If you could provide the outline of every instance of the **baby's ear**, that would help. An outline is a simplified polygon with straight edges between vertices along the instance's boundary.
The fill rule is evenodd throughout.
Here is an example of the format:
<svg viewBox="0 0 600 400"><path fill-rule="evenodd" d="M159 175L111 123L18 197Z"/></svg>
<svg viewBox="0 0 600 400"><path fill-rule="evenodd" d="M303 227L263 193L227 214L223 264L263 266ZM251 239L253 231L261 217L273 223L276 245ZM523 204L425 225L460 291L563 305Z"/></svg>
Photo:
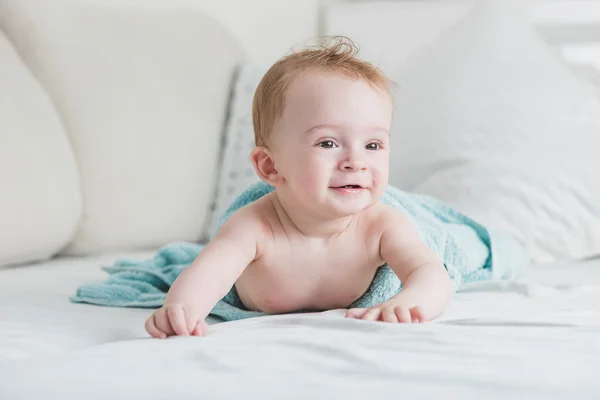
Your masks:
<svg viewBox="0 0 600 400"><path fill-rule="evenodd" d="M283 179L276 167L271 153L267 147L259 146L253 149L251 153L251 160L258 175L262 180L271 185L276 187Z"/></svg>

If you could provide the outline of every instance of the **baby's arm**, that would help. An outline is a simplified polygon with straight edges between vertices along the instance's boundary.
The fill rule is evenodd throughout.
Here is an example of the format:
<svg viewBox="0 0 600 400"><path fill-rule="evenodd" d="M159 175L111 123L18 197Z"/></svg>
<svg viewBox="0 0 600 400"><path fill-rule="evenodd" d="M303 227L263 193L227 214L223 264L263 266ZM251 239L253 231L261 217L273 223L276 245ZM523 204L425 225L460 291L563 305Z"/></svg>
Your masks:
<svg viewBox="0 0 600 400"><path fill-rule="evenodd" d="M383 226L383 231L380 241L380 255L396 274L404 286L401 292L386 302L370 309L350 310L348 316L368 320L381 320L389 322L420 322L432 320L441 315L450 302L452 294L452 286L448 273L440 260L419 237L418 233L409 220L399 212L390 208L381 222Z"/></svg>
<svg viewBox="0 0 600 400"><path fill-rule="evenodd" d="M204 320L218 301L226 295L247 266L259 256L262 241L265 236L262 220L254 210L245 208L240 210L226 221L217 234L201 252L191 265L174 281L167 295L163 306L149 317L146 323L146 329L152 337L164 337L174 335L204 335L206 327Z"/></svg>

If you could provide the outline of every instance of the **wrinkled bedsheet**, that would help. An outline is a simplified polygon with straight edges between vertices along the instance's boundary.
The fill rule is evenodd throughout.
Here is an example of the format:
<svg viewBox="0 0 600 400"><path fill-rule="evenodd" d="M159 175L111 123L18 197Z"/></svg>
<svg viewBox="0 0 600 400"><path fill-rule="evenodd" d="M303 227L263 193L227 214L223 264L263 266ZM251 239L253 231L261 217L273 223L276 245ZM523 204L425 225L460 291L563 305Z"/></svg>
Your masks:
<svg viewBox="0 0 600 400"><path fill-rule="evenodd" d="M469 398L600 399L600 260L529 267L516 282L483 282L466 285L455 297L450 309L434 323L415 325L399 325L343 319L343 309L320 313L271 316L210 325L208 336L199 338L150 339L142 326L151 310L112 308L70 303L68 298L80 284L106 279L99 266L109 265L117 258L150 257L154 252L63 259L0 270L0 400L43 398L50 399L138 399L257 398L392 398L428 398L465 396Z"/></svg>

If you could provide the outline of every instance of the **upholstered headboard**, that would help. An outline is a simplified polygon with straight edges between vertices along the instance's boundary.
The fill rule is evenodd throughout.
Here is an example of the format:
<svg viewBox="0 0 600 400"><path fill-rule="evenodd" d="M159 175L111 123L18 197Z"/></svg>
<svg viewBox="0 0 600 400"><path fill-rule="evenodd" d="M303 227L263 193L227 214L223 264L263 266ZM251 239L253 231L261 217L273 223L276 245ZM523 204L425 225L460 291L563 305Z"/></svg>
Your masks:
<svg viewBox="0 0 600 400"><path fill-rule="evenodd" d="M317 25L318 0L0 0L0 139L0 185L4 193L10 193L0 208L0 265L43 259L62 251L83 254L120 249L158 246L173 240L200 240L216 181L222 134L234 71L244 60L268 64L315 34Z"/></svg>

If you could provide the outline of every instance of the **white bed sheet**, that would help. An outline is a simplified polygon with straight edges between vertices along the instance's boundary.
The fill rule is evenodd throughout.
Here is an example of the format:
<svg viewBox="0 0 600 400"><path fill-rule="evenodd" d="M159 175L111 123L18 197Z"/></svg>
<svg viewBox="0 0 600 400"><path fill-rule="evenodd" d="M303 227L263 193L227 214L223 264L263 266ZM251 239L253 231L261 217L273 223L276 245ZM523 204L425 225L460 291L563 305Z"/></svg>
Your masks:
<svg viewBox="0 0 600 400"><path fill-rule="evenodd" d="M0 270L0 399L65 399L78 398L97 399L235 398L242 396L272 398L375 398L407 396L411 398L457 397L478 398L600 399L600 260L533 267L518 282L472 284L456 295L450 309L435 323L416 325L395 325L344 319L341 309L324 313L275 316L211 325L208 336L203 338L149 339L142 325L150 310L111 308L69 303L68 298L79 284L107 278L100 268L119 257L151 258L153 252L82 258L60 259L29 266Z"/></svg>

